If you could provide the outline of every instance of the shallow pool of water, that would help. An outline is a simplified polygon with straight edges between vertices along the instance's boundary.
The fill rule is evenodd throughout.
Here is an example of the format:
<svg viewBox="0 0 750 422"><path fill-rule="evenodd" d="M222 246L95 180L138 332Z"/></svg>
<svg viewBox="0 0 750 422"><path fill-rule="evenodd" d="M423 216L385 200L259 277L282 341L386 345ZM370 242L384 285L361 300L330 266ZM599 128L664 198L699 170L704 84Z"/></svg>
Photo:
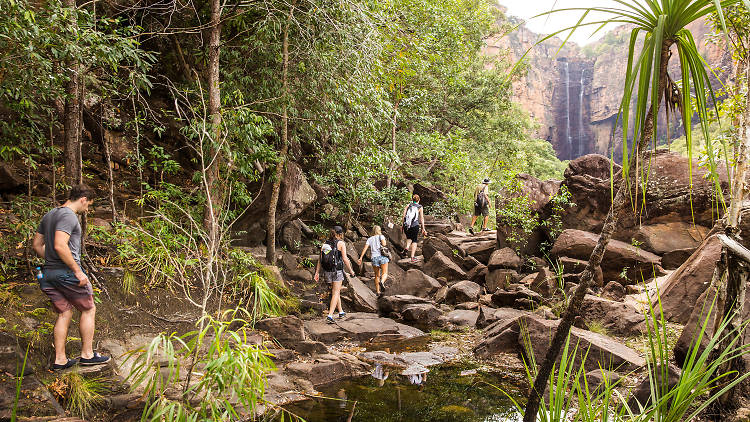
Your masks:
<svg viewBox="0 0 750 422"><path fill-rule="evenodd" d="M397 370L389 371L384 368L376 375L380 378L387 376L384 380L369 376L337 383L319 389L325 397L316 398L286 406L288 410L310 422L355 421L359 422L420 421L465 422L475 421L498 422L516 422L522 419L513 406L509 398L493 385L500 387L515 397L519 396L519 389L504 381L502 374L478 372L467 375L460 374L472 368L454 367L431 368L425 379L403 376ZM422 384L411 384L420 380Z"/></svg>

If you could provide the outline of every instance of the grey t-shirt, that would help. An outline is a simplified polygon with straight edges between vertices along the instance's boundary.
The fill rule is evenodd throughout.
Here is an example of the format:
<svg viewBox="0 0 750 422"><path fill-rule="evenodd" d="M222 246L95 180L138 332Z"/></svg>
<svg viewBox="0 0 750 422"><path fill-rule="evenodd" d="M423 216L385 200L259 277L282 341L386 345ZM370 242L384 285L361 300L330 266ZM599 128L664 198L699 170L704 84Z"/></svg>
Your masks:
<svg viewBox="0 0 750 422"><path fill-rule="evenodd" d="M43 234L45 246L45 268L54 269L65 269L69 267L60 259L54 247L55 233L59 230L70 235L68 245L72 253L74 259L80 266L81 236L82 232L80 223L75 213L69 207L58 207L49 211L42 219L36 232Z"/></svg>

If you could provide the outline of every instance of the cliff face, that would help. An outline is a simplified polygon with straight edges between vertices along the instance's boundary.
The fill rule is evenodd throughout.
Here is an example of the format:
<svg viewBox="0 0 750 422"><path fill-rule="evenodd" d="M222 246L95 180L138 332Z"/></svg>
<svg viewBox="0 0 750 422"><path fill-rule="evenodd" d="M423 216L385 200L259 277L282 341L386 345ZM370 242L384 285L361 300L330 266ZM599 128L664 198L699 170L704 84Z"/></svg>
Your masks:
<svg viewBox="0 0 750 422"><path fill-rule="evenodd" d="M527 74L514 84L514 98L539 124L536 135L551 142L560 159L572 159L590 153L597 153L609 156L613 149L616 157L621 156L622 140L621 129L612 134L623 91L630 29L624 26L616 28L600 40L582 48L571 42L558 51L562 41L555 37L533 48L525 58ZM732 63L730 50L709 41L711 28L703 21L688 26L695 39L702 57L715 69L722 80L727 80L731 75ZM492 56L505 53L516 62L533 44L539 36L522 26L508 35L488 40L485 54ZM679 63L675 50L669 68L670 75L676 80L680 79ZM666 139L666 129L659 129L659 139ZM672 123L670 136L680 136L682 132L675 131ZM714 88L721 85L714 79ZM664 116L663 108L659 118Z"/></svg>

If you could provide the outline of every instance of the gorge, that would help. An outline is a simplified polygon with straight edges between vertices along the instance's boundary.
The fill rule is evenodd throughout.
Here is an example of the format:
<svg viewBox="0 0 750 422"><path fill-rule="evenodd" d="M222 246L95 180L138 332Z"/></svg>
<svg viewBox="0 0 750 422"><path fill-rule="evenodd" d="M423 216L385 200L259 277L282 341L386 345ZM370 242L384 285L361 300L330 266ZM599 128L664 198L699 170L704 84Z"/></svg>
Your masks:
<svg viewBox="0 0 750 422"><path fill-rule="evenodd" d="M543 36L528 30L520 20L510 16L509 20L517 30L487 40L484 52L489 56L507 55L513 62L517 61L530 49L525 58L525 74L514 83L514 100L533 117L538 125L535 135L550 142L561 160L571 160L589 153L596 153L608 156L614 151L616 160L621 156L622 140L621 128L612 134L624 86L624 76L627 63L627 46L630 30L624 26L617 27L600 39L582 47L569 41L561 49L562 39L555 37L533 46ZM721 89L720 79L725 82L731 75L731 53L711 37L712 29L706 21L700 21L691 25L689 29L695 38L701 55L714 69L719 78L713 77L714 89ZM675 80L679 80L679 63L675 60L670 63L669 71ZM659 140L664 142L667 136L666 129L659 129ZM681 135L682 131L671 130L670 135L672 139ZM664 116L663 107L660 116Z"/></svg>

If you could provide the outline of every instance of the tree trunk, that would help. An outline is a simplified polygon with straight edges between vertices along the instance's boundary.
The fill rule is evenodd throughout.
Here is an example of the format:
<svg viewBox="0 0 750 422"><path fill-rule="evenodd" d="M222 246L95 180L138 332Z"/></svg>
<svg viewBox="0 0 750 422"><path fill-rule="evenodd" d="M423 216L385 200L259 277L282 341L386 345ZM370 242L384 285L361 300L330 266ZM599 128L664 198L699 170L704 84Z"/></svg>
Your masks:
<svg viewBox="0 0 750 422"><path fill-rule="evenodd" d="M725 333L734 331L738 332L743 323L745 295L750 272L749 264L724 246L722 251L726 255L727 263L725 271L726 286L719 285L719 294L722 312L721 318L717 315L714 332L720 323L727 318L731 318ZM750 91L746 91L745 104L744 110L740 117L738 135L739 144L735 152L736 161L733 171L729 211L726 220L727 224L726 231L727 235L736 239L739 234L740 215L747 190L746 182L750 160ZM738 375L746 372L745 363L742 356L737 357L721 365L718 370L717 375L736 370L735 374L722 379L723 384L732 382ZM739 407L738 385L728 391L720 397L714 410L724 413ZM746 85L746 89L750 87L750 64L747 59L741 59L738 64L735 80ZM718 352L727 348L732 340L731 336L726 336L723 340L718 342L714 351Z"/></svg>
<svg viewBox="0 0 750 422"><path fill-rule="evenodd" d="M284 98L284 102L282 114L281 138L282 146L279 161L276 167L275 178L272 188L267 217L267 226L266 259L270 265L275 265L276 261L276 212L280 193L280 189L289 147L288 130L288 103L289 99L288 92L289 33L289 30L294 11L295 3L293 2L290 7L286 24L283 34L282 53L282 87Z"/></svg>
<svg viewBox="0 0 750 422"><path fill-rule="evenodd" d="M206 204L204 212L204 226L212 243L217 239L218 231L218 222L217 217L221 204L221 189L218 185L219 173L221 125L222 121L221 110L221 99L219 73L219 65L221 30L221 20L222 9L220 0L211 0L211 28L209 36L208 53L208 112L210 116L212 129L212 138L208 147L208 164L204 156L202 165L207 166L205 174ZM201 154L207 154L204 148Z"/></svg>
<svg viewBox="0 0 750 422"><path fill-rule="evenodd" d="M540 367L532 388L529 393L523 420L525 422L535 422L543 393L550 377L553 366L573 324L575 317L580 314L581 306L588 287L592 280L596 268L600 266L606 248L626 207L626 202L629 196L630 185L627 180L621 178L618 189L604 223L599 240L591 255L585 271L582 273L580 282L559 324L543 362ZM639 161L643 161L653 134L655 116L653 112L654 108L652 104L647 113L634 157L636 168ZM656 92L662 93L665 86L671 41L665 40L661 48L661 60L659 72L659 88ZM636 181L638 171L631 171L631 180ZM656 109L660 106L661 96L651 101L656 103Z"/></svg>
<svg viewBox="0 0 750 422"><path fill-rule="evenodd" d="M392 184L393 175L395 167L396 159L396 140L397 118L398 109L400 101L397 99L394 103L392 120L391 137L391 146L393 157L390 164L386 182L386 187L390 188Z"/></svg>
<svg viewBox="0 0 750 422"><path fill-rule="evenodd" d="M63 125L64 127L64 155L65 183L71 186L81 183L82 178L80 148L81 115L80 110L80 65L72 60L68 65L70 73L70 79L67 84L66 89L66 97L64 107ZM75 0L65 0L65 6L74 10L70 15L70 25L77 28L77 17L75 10L77 6Z"/></svg>

